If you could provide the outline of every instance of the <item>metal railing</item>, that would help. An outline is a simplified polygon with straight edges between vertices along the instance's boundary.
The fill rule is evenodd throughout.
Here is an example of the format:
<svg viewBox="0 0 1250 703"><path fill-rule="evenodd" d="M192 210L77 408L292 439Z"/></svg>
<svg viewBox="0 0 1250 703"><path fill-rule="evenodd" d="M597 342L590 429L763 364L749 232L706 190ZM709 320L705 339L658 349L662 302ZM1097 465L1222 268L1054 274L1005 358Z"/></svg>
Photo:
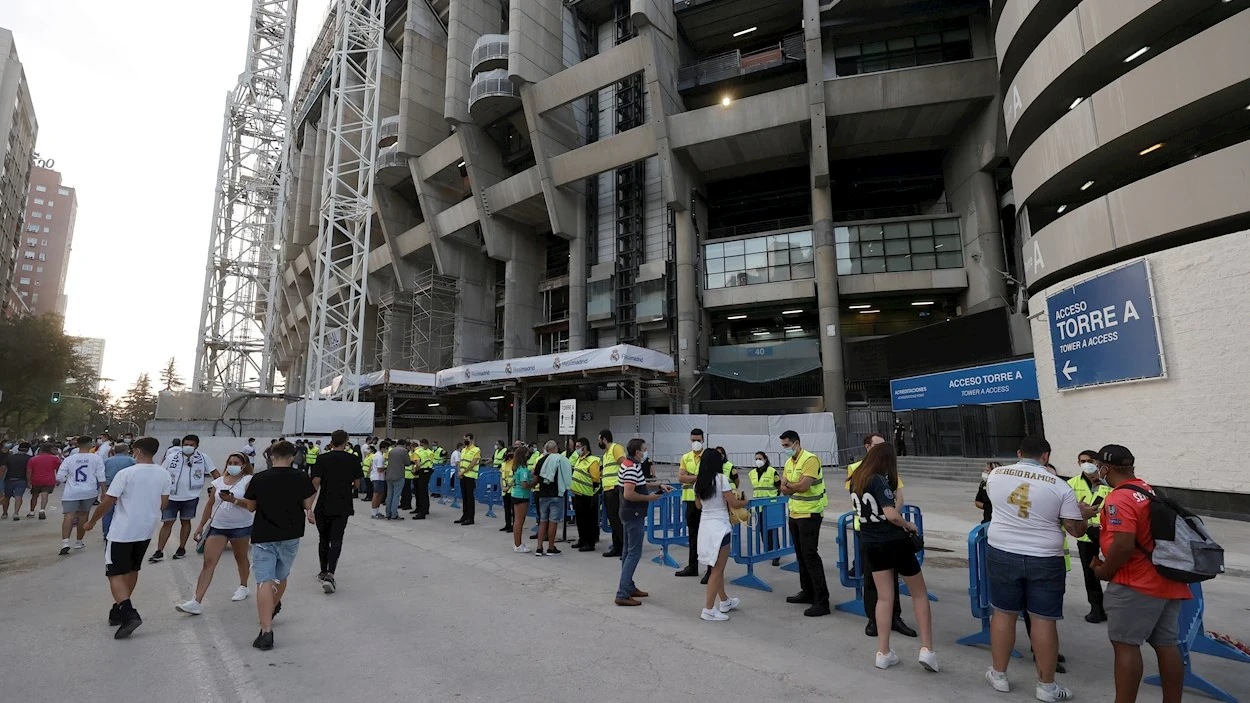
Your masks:
<svg viewBox="0 0 1250 703"><path fill-rule="evenodd" d="M953 212L950 202L939 202L937 203L902 205L846 210L833 213L832 221L836 223L851 222L865 220L885 219L897 217L908 217L949 214Z"/></svg>
<svg viewBox="0 0 1250 703"><path fill-rule="evenodd" d="M789 63L805 63L804 39L802 33L796 33L785 37L772 45L744 53L739 49L712 56L692 64L680 67L678 77L679 89L687 89L720 81Z"/></svg>
<svg viewBox="0 0 1250 703"><path fill-rule="evenodd" d="M810 227L812 223L811 215L804 215L794 217L774 219L710 229L707 235L708 240L725 238L780 230Z"/></svg>

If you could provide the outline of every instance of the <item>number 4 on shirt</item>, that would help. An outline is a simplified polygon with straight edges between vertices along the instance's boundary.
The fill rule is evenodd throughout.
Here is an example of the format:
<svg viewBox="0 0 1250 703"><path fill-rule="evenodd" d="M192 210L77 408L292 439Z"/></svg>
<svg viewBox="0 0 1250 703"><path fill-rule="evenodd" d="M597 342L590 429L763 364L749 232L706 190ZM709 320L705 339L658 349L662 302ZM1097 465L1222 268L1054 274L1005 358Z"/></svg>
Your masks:
<svg viewBox="0 0 1250 703"><path fill-rule="evenodd" d="M1029 515L1029 510L1032 504L1029 498L1030 488L1030 484L1026 483L1022 483L1008 496L1008 503L1018 507L1018 514L1021 519L1028 519Z"/></svg>

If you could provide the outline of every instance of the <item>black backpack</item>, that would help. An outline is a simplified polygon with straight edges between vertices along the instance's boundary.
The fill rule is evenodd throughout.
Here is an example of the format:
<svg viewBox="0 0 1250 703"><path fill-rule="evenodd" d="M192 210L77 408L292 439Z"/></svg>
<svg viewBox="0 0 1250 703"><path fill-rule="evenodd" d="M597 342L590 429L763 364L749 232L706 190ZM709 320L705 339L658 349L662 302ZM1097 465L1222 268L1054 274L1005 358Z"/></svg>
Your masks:
<svg viewBox="0 0 1250 703"><path fill-rule="evenodd" d="M1223 548L1211 538L1201 518L1168 497L1147 490L1135 485L1121 485L1114 490L1126 489L1147 497L1151 503L1149 511L1151 536L1155 544L1154 551L1148 551L1138 542L1138 548L1149 556L1159 574L1168 579L1184 583L1194 583L1208 580L1225 572Z"/></svg>

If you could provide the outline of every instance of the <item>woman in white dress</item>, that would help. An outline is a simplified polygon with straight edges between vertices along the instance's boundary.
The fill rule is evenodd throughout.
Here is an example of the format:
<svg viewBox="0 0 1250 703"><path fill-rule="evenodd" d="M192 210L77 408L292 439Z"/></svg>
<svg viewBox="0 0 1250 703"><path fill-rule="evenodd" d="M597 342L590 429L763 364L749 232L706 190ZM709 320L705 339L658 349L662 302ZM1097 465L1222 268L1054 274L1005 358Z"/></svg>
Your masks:
<svg viewBox="0 0 1250 703"><path fill-rule="evenodd" d="M748 502L737 496L724 473L725 458L714 449L706 449L701 456L695 487L696 503L701 510L697 548L699 562L711 568L707 584L706 597L701 619L711 621L724 621L729 619L728 613L740 604L739 598L731 598L725 593L724 570L728 559L731 539L729 509L743 508Z"/></svg>

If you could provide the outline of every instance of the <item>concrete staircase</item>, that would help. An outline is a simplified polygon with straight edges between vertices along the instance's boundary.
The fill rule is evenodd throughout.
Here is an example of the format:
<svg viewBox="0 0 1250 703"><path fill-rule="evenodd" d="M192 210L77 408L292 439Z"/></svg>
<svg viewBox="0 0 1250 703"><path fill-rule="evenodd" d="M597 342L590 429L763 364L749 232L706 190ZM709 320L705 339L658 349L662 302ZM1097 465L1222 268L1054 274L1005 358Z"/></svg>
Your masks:
<svg viewBox="0 0 1250 703"><path fill-rule="evenodd" d="M912 477L931 479L973 482L979 482L985 463L988 459L956 457L920 457L906 456L899 458L899 472L905 482Z"/></svg>

